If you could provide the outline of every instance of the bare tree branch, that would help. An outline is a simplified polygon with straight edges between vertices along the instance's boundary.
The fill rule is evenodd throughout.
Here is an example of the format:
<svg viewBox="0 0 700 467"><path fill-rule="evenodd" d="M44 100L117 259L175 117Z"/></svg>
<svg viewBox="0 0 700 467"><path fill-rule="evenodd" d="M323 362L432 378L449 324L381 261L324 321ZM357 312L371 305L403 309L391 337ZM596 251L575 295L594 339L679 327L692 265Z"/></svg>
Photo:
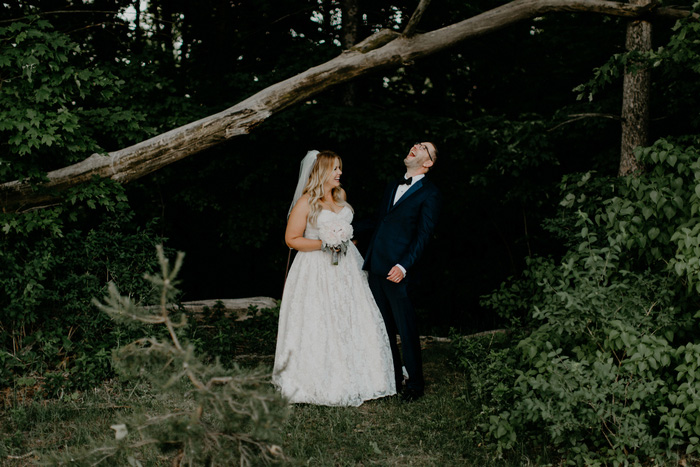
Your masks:
<svg viewBox="0 0 700 467"><path fill-rule="evenodd" d="M603 113L583 113L579 114L570 114L569 117L573 117L569 119L556 125L547 131L552 131L560 127L573 122L578 121L585 118L604 118L616 120L620 120L622 118L618 115Z"/></svg>
<svg viewBox="0 0 700 467"><path fill-rule="evenodd" d="M403 32L403 36L410 37L415 34L415 29L420 21L424 13L427 9L429 5L431 0L421 0L418 6L414 12L407 25Z"/></svg>

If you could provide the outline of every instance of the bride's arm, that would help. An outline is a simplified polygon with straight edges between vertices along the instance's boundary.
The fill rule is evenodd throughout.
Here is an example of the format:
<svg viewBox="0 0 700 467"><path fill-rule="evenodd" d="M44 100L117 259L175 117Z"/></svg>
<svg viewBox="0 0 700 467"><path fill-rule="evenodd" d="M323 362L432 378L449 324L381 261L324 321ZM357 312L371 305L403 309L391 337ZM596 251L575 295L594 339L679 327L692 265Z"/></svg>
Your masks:
<svg viewBox="0 0 700 467"><path fill-rule="evenodd" d="M308 195L304 194L298 201L292 210L289 217L285 234L285 241L288 246L299 251L310 251L319 250L323 247L321 240L316 240L305 238L303 236L306 226L307 219L309 212Z"/></svg>

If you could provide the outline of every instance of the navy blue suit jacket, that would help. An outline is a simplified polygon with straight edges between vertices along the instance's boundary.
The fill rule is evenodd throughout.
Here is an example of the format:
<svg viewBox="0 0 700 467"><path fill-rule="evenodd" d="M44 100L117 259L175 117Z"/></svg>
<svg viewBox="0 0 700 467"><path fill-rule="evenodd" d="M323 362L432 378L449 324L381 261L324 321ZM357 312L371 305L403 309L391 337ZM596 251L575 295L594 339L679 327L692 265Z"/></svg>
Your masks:
<svg viewBox="0 0 700 467"><path fill-rule="evenodd" d="M379 210L378 222L365 254L364 269L372 273L385 276L394 265L399 264L405 268L408 273L422 254L434 230L441 204L441 194L435 185L425 177L412 185L406 193L393 205L393 200L398 182L390 183L387 187Z"/></svg>

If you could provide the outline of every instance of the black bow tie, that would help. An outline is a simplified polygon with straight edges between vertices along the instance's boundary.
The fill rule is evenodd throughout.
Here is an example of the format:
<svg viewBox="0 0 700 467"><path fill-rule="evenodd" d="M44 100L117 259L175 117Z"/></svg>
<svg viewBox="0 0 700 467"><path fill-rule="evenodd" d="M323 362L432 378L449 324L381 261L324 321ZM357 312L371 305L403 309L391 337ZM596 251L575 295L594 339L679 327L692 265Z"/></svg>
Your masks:
<svg viewBox="0 0 700 467"><path fill-rule="evenodd" d="M408 177L410 178L406 178L399 180L398 184L401 185L401 184L405 184L410 186L412 182L412 177Z"/></svg>

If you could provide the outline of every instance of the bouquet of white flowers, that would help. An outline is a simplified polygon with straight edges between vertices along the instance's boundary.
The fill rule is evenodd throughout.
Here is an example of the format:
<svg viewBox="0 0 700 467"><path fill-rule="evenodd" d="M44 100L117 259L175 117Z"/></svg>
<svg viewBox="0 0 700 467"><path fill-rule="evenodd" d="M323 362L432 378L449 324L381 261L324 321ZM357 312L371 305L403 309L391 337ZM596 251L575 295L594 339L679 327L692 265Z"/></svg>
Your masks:
<svg viewBox="0 0 700 467"><path fill-rule="evenodd" d="M328 251L332 253L332 265L338 265L339 257L339 253L346 254L349 243L353 236L353 227L346 221L338 218L332 221L326 222L319 226L319 237L322 241L322 251Z"/></svg>

